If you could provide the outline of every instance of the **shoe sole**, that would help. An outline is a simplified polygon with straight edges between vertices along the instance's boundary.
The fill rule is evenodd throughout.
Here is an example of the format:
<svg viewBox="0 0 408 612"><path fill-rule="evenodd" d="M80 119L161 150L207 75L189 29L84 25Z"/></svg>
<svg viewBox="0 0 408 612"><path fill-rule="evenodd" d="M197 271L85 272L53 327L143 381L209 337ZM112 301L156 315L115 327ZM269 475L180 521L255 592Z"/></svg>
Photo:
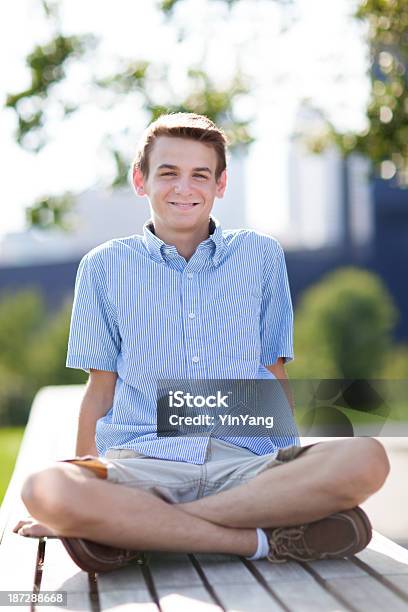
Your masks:
<svg viewBox="0 0 408 612"><path fill-rule="evenodd" d="M61 537L60 540L73 561L83 570L89 573L111 571L125 566L137 559L141 560L141 554L136 552L131 556L126 558L122 551L118 551L117 556L104 556L100 549L100 545L91 541L79 538L65 538Z"/></svg>
<svg viewBox="0 0 408 612"><path fill-rule="evenodd" d="M365 536L365 540L363 540L362 545L356 552L362 550L368 545L372 538L372 527L369 519L365 512L358 506L357 506L351 510L357 514L359 520L363 527ZM351 553L354 554L356 553Z"/></svg>
<svg viewBox="0 0 408 612"><path fill-rule="evenodd" d="M355 507L346 511L335 513L335 516L340 516L347 517L348 521L351 521L354 529L357 535L357 542L350 546L349 551L345 550L341 552L326 553L322 558L331 559L336 559L353 556L365 548L369 543L372 537L372 528L368 517L364 511L359 507Z"/></svg>

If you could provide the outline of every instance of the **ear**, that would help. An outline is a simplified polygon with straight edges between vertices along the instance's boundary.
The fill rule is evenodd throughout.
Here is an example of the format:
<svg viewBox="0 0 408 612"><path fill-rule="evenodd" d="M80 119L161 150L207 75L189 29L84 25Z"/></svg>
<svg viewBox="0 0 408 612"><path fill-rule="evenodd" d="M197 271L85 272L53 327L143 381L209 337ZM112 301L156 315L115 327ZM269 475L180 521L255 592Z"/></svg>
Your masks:
<svg viewBox="0 0 408 612"><path fill-rule="evenodd" d="M218 180L217 179L216 196L218 198L222 198L224 195L227 185L227 173L226 168L221 174Z"/></svg>
<svg viewBox="0 0 408 612"><path fill-rule="evenodd" d="M144 179L142 174L139 168L135 167L133 169L133 185L136 192L138 196L143 196L147 195L147 194L144 188Z"/></svg>

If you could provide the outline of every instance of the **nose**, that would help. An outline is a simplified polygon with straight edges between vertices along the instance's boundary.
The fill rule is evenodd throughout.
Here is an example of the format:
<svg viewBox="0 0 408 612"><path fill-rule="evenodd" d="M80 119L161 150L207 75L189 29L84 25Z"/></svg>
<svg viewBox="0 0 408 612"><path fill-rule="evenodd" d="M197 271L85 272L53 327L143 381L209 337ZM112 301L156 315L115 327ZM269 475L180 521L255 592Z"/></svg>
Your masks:
<svg viewBox="0 0 408 612"><path fill-rule="evenodd" d="M180 195L186 196L191 194L191 189L188 178L184 178L184 179L180 177L176 184L174 188L175 194Z"/></svg>

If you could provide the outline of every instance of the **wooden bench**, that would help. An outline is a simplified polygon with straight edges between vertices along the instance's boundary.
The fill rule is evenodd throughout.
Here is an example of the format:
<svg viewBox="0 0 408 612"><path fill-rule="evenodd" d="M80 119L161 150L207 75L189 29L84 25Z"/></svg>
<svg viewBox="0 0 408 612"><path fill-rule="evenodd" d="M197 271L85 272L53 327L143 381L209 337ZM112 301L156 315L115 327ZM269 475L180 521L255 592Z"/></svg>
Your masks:
<svg viewBox="0 0 408 612"><path fill-rule="evenodd" d="M264 561L250 562L236 556L218 555L152 553L149 565L134 565L106 574L86 574L74 564L58 539L28 539L13 533L12 529L18 520L27 514L19 495L22 482L29 472L45 466L51 461L73 455L78 409L85 388L81 385L42 388L35 398L14 473L0 512L0 591L67 591L68 610L139 609L149 611L254 610L309 612L338 610L395 612L408 610L408 551L376 533L368 548L350 560L322 561L305 564L293 562L277 565ZM46 609L62 609L48 605Z"/></svg>

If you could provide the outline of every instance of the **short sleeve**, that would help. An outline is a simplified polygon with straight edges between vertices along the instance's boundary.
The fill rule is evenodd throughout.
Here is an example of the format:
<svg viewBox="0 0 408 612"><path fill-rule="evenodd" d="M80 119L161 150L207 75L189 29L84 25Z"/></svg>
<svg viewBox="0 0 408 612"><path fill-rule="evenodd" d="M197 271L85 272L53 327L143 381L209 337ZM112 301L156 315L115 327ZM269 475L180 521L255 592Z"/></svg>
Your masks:
<svg viewBox="0 0 408 612"><path fill-rule="evenodd" d="M117 358L120 352L120 336L113 306L108 299L108 295L105 271L100 255L91 252L84 256L79 265L76 278L75 289L68 344L66 367L82 369L88 372L90 368L111 371L117 371Z"/></svg>
<svg viewBox="0 0 408 612"><path fill-rule="evenodd" d="M294 359L293 346L293 310L283 248L275 239L268 239L265 245L261 309L260 318L261 354L260 359L262 365L270 365L275 363L279 357L283 357L286 363Z"/></svg>

